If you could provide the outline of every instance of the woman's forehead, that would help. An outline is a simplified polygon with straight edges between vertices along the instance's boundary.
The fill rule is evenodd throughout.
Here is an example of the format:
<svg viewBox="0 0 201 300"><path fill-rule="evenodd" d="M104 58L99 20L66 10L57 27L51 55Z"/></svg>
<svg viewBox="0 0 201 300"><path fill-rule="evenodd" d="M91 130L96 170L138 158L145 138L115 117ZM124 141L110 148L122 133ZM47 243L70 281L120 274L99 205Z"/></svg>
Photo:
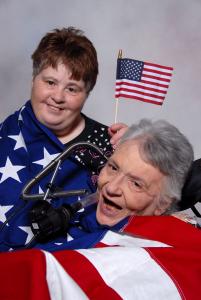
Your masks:
<svg viewBox="0 0 201 300"><path fill-rule="evenodd" d="M135 176L142 175L146 177L160 178L162 174L159 170L146 160L144 158L142 154L142 151L140 151L140 146L141 144L139 140L128 140L119 145L118 146L113 154L111 158L125 174L131 174Z"/></svg>

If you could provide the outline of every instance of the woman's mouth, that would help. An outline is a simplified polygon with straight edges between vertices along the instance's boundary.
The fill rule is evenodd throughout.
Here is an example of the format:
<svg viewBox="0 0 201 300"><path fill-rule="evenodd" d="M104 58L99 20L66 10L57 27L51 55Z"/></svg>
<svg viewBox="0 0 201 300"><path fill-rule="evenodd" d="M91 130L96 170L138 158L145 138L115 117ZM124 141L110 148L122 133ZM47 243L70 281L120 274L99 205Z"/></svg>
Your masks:
<svg viewBox="0 0 201 300"><path fill-rule="evenodd" d="M103 200L104 204L107 204L105 205L113 207L119 210L122 210L122 207L118 205L114 202L110 200L105 197L103 197Z"/></svg>
<svg viewBox="0 0 201 300"><path fill-rule="evenodd" d="M52 110L56 112L61 111L64 109L61 107L56 106L48 104L48 107Z"/></svg>
<svg viewBox="0 0 201 300"><path fill-rule="evenodd" d="M97 212L96 214L97 220L100 224L105 225L112 226L121 220L124 216L124 208L117 204L113 201L107 198L102 195L102 196L98 203Z"/></svg>

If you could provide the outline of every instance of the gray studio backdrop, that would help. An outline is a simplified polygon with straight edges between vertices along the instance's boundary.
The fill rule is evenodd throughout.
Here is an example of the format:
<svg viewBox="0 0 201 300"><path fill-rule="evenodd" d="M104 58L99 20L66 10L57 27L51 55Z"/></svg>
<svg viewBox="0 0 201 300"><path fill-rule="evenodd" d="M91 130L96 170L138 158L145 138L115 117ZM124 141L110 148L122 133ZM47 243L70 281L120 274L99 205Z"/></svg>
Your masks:
<svg viewBox="0 0 201 300"><path fill-rule="evenodd" d="M55 1L49 0L0 0L0 38L1 42L0 49L0 122L4 119L7 115L19 108L29 97L31 84L31 55L43 34L52 29L58 27L74 26L82 29L93 42L97 50L100 67L98 81L84 108L85 113L94 118L109 125L114 122L115 108L114 90L115 86L116 60L119 48L123 50L123 56L174 67L174 74L163 106L159 106L122 98L119 103L118 121L130 124L144 117L153 119L164 118L176 125L184 132L194 146L196 158L201 157L201 128L200 124L201 104L200 98L201 74L201 32L200 28L201 20L201 0L83 0L59 0Z"/></svg>

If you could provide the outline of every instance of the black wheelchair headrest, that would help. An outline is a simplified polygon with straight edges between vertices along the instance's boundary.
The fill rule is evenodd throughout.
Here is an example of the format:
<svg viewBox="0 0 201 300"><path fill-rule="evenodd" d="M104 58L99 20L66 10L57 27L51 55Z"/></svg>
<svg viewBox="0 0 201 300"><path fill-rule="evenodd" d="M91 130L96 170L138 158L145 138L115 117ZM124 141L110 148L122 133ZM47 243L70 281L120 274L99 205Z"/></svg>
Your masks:
<svg viewBox="0 0 201 300"><path fill-rule="evenodd" d="M196 159L193 163L190 170L182 190L182 195L181 200L179 203L179 208L182 210L186 209L191 208L198 217L201 217L201 215L194 207L196 203L201 202L201 159Z"/></svg>

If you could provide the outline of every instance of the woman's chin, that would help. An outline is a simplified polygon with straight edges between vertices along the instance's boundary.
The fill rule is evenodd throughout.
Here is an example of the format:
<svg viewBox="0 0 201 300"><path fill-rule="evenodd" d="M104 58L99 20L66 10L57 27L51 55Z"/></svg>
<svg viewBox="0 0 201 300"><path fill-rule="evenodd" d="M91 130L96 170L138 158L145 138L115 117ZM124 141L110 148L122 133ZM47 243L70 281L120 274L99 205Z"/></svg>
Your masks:
<svg viewBox="0 0 201 300"><path fill-rule="evenodd" d="M120 220L118 219L107 216L104 216L106 215L99 213L97 210L96 216L97 222L101 225L105 225L111 227L117 224Z"/></svg>

